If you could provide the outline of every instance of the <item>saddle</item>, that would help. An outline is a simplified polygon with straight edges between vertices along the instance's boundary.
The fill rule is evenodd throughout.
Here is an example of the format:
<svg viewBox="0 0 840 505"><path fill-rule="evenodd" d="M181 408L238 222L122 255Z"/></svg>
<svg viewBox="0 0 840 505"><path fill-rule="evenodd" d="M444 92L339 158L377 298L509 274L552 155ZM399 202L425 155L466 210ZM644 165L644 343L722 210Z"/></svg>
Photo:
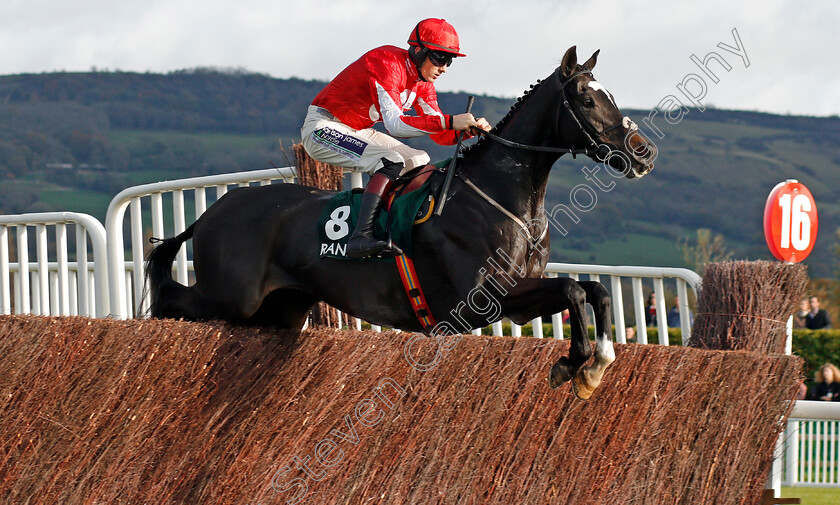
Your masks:
<svg viewBox="0 0 840 505"><path fill-rule="evenodd" d="M389 210L390 206L394 199L402 195L410 193L423 187L427 183L429 183L429 198L422 208L427 208L429 212L418 213L417 219L414 224L419 224L428 219L434 209L433 202L441 187L443 182L441 175L445 174L449 161L450 160L446 160L415 168L399 176L395 182L395 187L385 204L385 210Z"/></svg>
<svg viewBox="0 0 840 505"><path fill-rule="evenodd" d="M386 199L374 225L374 236L385 239L389 236L409 257L411 253L411 227L427 222L433 213L435 196L439 191L443 183L447 160L416 168L402 175L397 179L394 189ZM346 257L346 243L349 238L350 232L354 229L361 200L362 189L358 188L350 191L339 192L326 204L319 219L319 256L343 259L351 259ZM364 260L392 261L394 258L367 258Z"/></svg>

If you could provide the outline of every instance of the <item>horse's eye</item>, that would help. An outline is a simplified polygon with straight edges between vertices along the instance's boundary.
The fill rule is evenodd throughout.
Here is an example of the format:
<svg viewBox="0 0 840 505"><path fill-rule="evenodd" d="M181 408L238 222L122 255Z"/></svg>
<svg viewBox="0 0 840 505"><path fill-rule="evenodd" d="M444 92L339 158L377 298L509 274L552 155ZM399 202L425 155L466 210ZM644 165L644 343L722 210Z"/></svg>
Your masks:
<svg viewBox="0 0 840 505"><path fill-rule="evenodd" d="M583 105L586 107L593 107L594 105L594 101L590 98L586 98L585 100L584 98Z"/></svg>

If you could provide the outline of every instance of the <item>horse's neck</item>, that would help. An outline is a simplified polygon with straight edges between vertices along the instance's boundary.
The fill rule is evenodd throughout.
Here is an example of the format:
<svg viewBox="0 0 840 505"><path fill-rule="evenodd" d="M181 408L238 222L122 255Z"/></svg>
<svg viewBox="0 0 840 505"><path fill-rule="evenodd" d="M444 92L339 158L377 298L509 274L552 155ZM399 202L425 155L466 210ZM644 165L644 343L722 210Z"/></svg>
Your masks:
<svg viewBox="0 0 840 505"><path fill-rule="evenodd" d="M505 146L488 139L483 139L484 145L475 147L475 152L470 152L464 160L463 173L479 187L508 210L521 217L530 218L542 210L548 177L551 167L559 156ZM557 99L552 85L542 84L515 106L515 110L498 126L495 133L503 138L523 144L539 146L549 144L555 131L552 122L556 121Z"/></svg>

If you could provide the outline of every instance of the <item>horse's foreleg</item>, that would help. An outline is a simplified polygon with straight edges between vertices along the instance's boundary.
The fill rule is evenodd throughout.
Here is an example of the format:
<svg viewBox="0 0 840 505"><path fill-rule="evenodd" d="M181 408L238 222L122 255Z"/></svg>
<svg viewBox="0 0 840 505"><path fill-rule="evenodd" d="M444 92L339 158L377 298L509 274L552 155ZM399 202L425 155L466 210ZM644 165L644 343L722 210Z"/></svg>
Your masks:
<svg viewBox="0 0 840 505"><path fill-rule="evenodd" d="M549 384L550 388L556 388L575 377L579 369L590 357L592 353L585 321L585 303L586 297L585 292L576 281L569 279L572 283L564 298L567 303L569 312L569 321L571 337L571 343L568 357L561 357L551 368L549 376Z"/></svg>
<svg viewBox="0 0 840 505"><path fill-rule="evenodd" d="M573 388L576 395L583 400L588 399L599 385L603 377L605 370L615 359L612 338L611 316L610 312L611 304L611 299L605 287L598 282L589 281L579 283L586 293L587 300L593 308L595 319L596 346L594 363L579 370L573 381Z"/></svg>
<svg viewBox="0 0 840 505"><path fill-rule="evenodd" d="M513 290L505 296L502 304L504 314L520 325L537 317L558 313L568 308L570 317L571 343L568 357L562 357L552 366L549 377L549 387L556 388L575 377L582 365L589 359L592 354L585 323L584 310L587 294L578 282L570 278L552 278L536 279L531 278L521 280Z"/></svg>

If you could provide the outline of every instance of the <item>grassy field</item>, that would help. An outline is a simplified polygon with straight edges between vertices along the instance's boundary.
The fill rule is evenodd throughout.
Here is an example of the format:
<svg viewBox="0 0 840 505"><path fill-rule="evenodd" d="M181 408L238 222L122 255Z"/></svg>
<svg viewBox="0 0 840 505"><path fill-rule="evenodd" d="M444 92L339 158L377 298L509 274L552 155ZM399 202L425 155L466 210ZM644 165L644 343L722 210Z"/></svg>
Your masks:
<svg viewBox="0 0 840 505"><path fill-rule="evenodd" d="M190 133L166 131L140 130L113 130L108 133L108 139L129 149L143 146L153 142L191 141L200 143L210 148L223 149L252 150L273 147L277 140L277 136L239 134L231 133Z"/></svg>
<svg viewBox="0 0 840 505"><path fill-rule="evenodd" d="M195 176L194 170L203 170L198 166L185 166L182 170L162 169L157 167L141 170L90 172L81 171L73 174L77 181L109 177L123 182L111 190L94 190L67 186L57 182L51 170L39 170L31 172L19 180L5 183L37 193L40 210L57 210L87 213L104 222L110 200L121 190L131 186ZM264 153L259 159L262 165L243 168L231 164L229 169L224 165L221 171L232 172L269 167L271 162L286 167L290 161L283 151L277 152L274 146L279 146L276 136L217 133L188 133L157 131L113 130L107 134L109 140L129 151L141 150L145 147L165 143L186 146L215 159L229 159L230 153L247 152ZM190 200L188 210L193 205ZM211 172L220 172L218 168ZM188 215L188 220L194 219Z"/></svg>
<svg viewBox="0 0 840 505"><path fill-rule="evenodd" d="M580 251L565 247L562 238L553 238L552 245L551 261L594 264L685 267L684 260L675 240L652 235L632 233L615 239L610 239L594 244L591 250Z"/></svg>
<svg viewBox="0 0 840 505"><path fill-rule="evenodd" d="M107 210L110 201L114 195L107 194L89 190L61 188L63 189L44 189L40 191L40 196L41 200L48 203L51 207L65 211L77 212L89 214L95 217L104 223Z"/></svg>
<svg viewBox="0 0 840 505"><path fill-rule="evenodd" d="M840 488L793 487L783 487L781 491L781 497L797 498L801 498L802 505L837 505L840 501Z"/></svg>

